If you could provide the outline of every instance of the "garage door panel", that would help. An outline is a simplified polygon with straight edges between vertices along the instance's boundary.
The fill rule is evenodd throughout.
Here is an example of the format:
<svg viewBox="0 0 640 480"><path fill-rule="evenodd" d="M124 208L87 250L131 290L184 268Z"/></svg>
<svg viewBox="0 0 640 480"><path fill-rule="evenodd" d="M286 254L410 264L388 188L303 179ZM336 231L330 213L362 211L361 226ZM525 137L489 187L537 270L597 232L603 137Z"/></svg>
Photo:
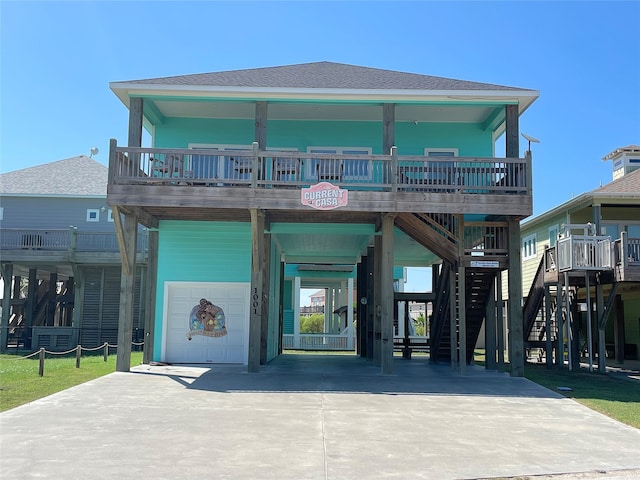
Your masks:
<svg viewBox="0 0 640 480"><path fill-rule="evenodd" d="M248 338L250 295L250 283L186 282L165 282L165 296L163 322L163 361L174 363L235 363L248 364ZM211 303L212 316L205 317L202 311L201 298ZM208 327L204 327L205 319L215 319L215 323L209 322ZM223 312L218 311L215 307L219 307ZM219 329L222 324L225 328Z"/></svg>

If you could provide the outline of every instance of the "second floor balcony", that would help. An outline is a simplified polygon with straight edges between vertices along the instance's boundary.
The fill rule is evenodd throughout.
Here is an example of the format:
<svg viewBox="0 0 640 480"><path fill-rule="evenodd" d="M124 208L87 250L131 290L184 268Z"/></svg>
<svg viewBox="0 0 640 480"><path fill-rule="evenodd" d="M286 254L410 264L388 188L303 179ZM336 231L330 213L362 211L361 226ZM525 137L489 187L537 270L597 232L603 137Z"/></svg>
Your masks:
<svg viewBox="0 0 640 480"><path fill-rule="evenodd" d="M93 232L83 231L73 227L68 229L25 229L13 228L1 230L0 239L0 251L3 261L21 263L68 263L115 264L120 264L120 257L119 248L115 232ZM138 263L145 262L148 252L148 235L146 230L139 230L137 243Z"/></svg>
<svg viewBox="0 0 640 480"><path fill-rule="evenodd" d="M523 218L532 213L531 158L497 158L400 156L394 146L388 155L364 154L307 153L289 150L259 150L257 143L244 150L184 149L167 149L118 146L112 139L109 160L108 204L117 206L137 207L161 218L172 218L167 209L176 208L207 209L239 209L258 208L272 210L304 210L309 208L312 199L305 193L309 187L325 182L342 191L348 191L348 203L339 205L344 212L424 212L462 214L508 215ZM189 218L198 219L197 212L191 212Z"/></svg>

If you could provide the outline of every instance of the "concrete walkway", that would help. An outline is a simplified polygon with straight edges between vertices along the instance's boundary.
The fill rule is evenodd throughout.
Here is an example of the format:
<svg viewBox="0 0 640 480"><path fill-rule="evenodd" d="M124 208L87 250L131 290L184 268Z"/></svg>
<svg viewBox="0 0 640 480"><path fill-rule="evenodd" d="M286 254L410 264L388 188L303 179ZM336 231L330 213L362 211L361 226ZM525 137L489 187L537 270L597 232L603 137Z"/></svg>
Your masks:
<svg viewBox="0 0 640 480"><path fill-rule="evenodd" d="M381 376L377 367L355 356L284 355L257 374L248 374L242 366L138 366L129 373L115 373L0 414L1 479L321 479L452 479L542 476L571 473L560 478L638 478L640 474L640 431L607 418L527 380L472 367L463 379L446 366L428 366L425 359L395 359L395 375Z"/></svg>

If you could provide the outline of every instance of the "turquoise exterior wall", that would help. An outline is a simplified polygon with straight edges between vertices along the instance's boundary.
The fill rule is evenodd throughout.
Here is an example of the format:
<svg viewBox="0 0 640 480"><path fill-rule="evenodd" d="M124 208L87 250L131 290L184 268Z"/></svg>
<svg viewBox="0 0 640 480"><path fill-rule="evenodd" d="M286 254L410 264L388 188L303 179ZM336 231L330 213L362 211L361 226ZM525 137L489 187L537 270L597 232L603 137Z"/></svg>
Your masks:
<svg viewBox="0 0 640 480"><path fill-rule="evenodd" d="M154 335L154 347L153 358L160 361L163 341L162 330L164 291L164 282L170 281L213 282L251 282L251 227L250 223L227 222L161 221L159 227L159 240L156 315Z"/></svg>
<svg viewBox="0 0 640 480"><path fill-rule="evenodd" d="M326 121L282 121L270 120L267 127L267 143L270 148L294 148L305 152L309 146L331 146L370 147L373 154L389 153L382 151L382 122ZM447 123L420 123L416 126L411 122L398 122L395 127L396 143L400 155L422 155L425 148L457 148L459 156L476 156L489 157L493 155L492 131L482 129L481 124ZM163 123L155 127L154 146L160 148L187 148L189 144L219 144L250 145L254 140L254 120L183 119L175 118L167 118Z"/></svg>

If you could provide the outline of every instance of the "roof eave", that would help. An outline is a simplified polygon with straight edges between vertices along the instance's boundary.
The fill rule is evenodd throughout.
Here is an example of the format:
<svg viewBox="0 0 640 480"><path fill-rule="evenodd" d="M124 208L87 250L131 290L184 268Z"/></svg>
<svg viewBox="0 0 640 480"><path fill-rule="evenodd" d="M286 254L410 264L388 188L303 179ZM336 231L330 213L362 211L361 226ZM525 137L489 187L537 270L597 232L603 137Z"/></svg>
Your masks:
<svg viewBox="0 0 640 480"><path fill-rule="evenodd" d="M534 90L432 90L410 89L329 89L307 88L280 88L232 87L146 84L142 85L128 82L115 82L110 84L110 88L128 108L130 97L161 96L190 98L197 97L205 97L235 99L249 99L262 98L266 100L313 100L401 102L430 102L520 104L519 112L523 113L539 96L539 92Z"/></svg>
<svg viewBox="0 0 640 480"><path fill-rule="evenodd" d="M640 194L626 193L587 192L579 195L551 209L525 221L521 225L521 229L528 228L543 223L549 219L563 212L570 211L574 211L595 204L599 204L606 203L607 199L614 200L630 200L631 205L636 202L640 204Z"/></svg>

